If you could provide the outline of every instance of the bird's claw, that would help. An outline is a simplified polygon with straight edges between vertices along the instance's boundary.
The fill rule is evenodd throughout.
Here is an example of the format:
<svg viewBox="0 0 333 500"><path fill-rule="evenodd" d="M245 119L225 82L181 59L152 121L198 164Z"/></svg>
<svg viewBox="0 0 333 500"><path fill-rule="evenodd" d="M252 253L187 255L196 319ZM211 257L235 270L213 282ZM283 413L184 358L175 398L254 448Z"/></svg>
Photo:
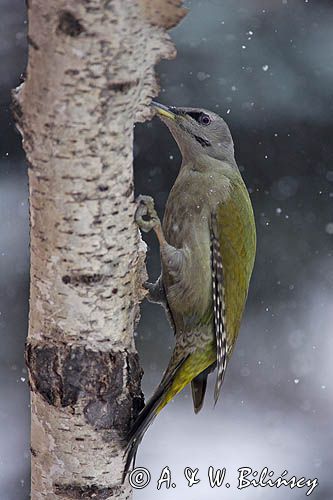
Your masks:
<svg viewBox="0 0 333 500"><path fill-rule="evenodd" d="M136 199L137 207L135 214L135 221L141 230L145 232L148 232L156 227L160 225L160 221L154 206L154 201L152 197L143 195L141 195ZM148 219L144 219L145 216Z"/></svg>

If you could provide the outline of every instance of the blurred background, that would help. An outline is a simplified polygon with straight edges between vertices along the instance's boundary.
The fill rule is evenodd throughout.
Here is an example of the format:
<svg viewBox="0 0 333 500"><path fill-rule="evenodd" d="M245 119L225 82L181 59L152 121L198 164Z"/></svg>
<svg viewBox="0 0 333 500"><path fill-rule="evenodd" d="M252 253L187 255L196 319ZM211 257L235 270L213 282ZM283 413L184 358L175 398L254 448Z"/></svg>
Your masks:
<svg viewBox="0 0 333 500"><path fill-rule="evenodd" d="M227 372L221 400L213 410L212 379L203 410L195 417L188 388L163 411L144 438L136 463L151 470L152 480L148 488L135 492L134 498L149 500L158 498L199 500L203 498L286 499L303 500L307 489L249 488L237 491L237 469L247 465L260 472L265 465L278 476L286 469L290 475L318 478L319 485L310 496L317 500L327 500L333 497L332 469L333 461L333 340L332 263L333 241L333 61L333 3L329 0L195 0L185 2L191 11L171 33L178 50L177 60L162 63L157 67L162 88L159 100L165 104L206 107L221 114L229 124L234 138L236 157L253 201L258 231L258 253L246 311L239 339ZM10 89L18 85L26 64L26 13L24 0L0 0L0 340L0 500L25 500L29 498L29 397L23 358L28 308L28 207L27 170L19 136L14 128L10 110ZM154 196L161 217L170 188L178 173L180 158L176 145L165 127L156 119L149 123L135 126L135 192ZM135 339L145 373L142 386L147 397L155 388L168 361L173 343L172 333L160 306L145 303ZM226 468L230 489L209 487L206 473L209 465ZM159 275L158 249L154 238L148 235L148 270L153 279ZM156 490L156 483L161 470L166 464L170 467L176 488ZM199 469L200 483L188 489L182 472L185 466Z"/></svg>

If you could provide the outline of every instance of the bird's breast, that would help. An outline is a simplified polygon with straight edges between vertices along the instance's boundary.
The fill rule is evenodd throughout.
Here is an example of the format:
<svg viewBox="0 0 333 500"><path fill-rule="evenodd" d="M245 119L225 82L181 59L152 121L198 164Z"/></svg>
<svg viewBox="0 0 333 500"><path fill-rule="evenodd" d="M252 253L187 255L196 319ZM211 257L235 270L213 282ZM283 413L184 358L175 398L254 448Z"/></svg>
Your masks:
<svg viewBox="0 0 333 500"><path fill-rule="evenodd" d="M166 206L163 222L163 229L167 242L174 247L183 251L185 256L185 264L177 277L169 276L167 268L163 268L163 279L170 308L174 314L179 313L184 316L202 320L212 308L211 246L210 237L210 223L211 215L216 209L219 203L223 203L229 195L229 181L223 177L207 173L203 174L186 167L180 173L170 193Z"/></svg>
<svg viewBox="0 0 333 500"><path fill-rule="evenodd" d="M210 307L212 283L211 280L211 266L209 220L209 215L202 205L191 206L187 205L183 209L178 211L176 216L168 216L165 221L165 225L164 229L168 243L178 249L181 249L184 254L185 264L182 268L178 276L174 277L168 276L168 270L164 268L163 273L165 277L164 282L169 305L173 313L179 313L192 318L202 318Z"/></svg>

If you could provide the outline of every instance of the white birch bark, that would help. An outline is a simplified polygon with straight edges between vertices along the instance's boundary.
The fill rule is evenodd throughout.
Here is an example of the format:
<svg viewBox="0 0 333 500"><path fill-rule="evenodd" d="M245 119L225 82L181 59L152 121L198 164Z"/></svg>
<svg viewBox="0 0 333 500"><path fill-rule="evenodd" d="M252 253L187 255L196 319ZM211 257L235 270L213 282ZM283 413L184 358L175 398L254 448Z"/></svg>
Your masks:
<svg viewBox="0 0 333 500"><path fill-rule="evenodd" d="M145 251L133 219L135 208L133 201L133 124L150 117L149 102L157 92L153 66L161 58L174 56L174 48L165 30L178 22L185 13L179 0L29 0L29 57L26 81L14 94L14 110L29 164L31 227L31 276L29 332L26 354L31 386L32 499L127 499L132 495L128 483L121 484L125 438L131 422L142 405L140 384L141 372L133 339L133 330L138 317L138 305L143 296L144 264Z"/></svg>

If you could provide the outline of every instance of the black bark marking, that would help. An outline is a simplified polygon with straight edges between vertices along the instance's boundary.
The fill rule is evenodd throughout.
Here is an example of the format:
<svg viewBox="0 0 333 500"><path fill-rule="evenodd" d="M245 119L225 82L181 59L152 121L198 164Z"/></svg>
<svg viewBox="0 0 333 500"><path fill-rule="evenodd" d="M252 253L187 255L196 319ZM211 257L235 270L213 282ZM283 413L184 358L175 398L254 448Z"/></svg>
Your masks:
<svg viewBox="0 0 333 500"><path fill-rule="evenodd" d="M133 189L134 187L132 181L129 186L124 193L124 196L128 197L133 193Z"/></svg>
<svg viewBox="0 0 333 500"><path fill-rule="evenodd" d="M75 286L82 284L85 285L90 285L102 282L105 277L106 276L96 273L92 274L80 274L64 275L62 278L63 283L66 284L71 284Z"/></svg>
<svg viewBox="0 0 333 500"><path fill-rule="evenodd" d="M106 500L117 495L118 496L122 490L122 486L117 486L109 488L92 484L93 485L84 486L76 484L59 484L55 483L54 486L55 495L59 496L63 496L68 499L74 500L83 499Z"/></svg>
<svg viewBox="0 0 333 500"><path fill-rule="evenodd" d="M83 347L71 346L63 346L59 348L51 346L43 346L28 344L26 348L26 362L29 369L31 386L32 391L38 392L50 405L61 407L73 407L83 399L85 420L96 430L116 430L123 439L128 431L131 423L136 417L143 406L143 395L140 388L140 383L143 372L140 368L137 353L105 352L88 350ZM124 381L124 372L127 376ZM125 386L127 390L123 394Z"/></svg>
<svg viewBox="0 0 333 500"><path fill-rule="evenodd" d="M75 76L79 74L80 72L79 70L75 69L67 69L65 72L66 75L71 76Z"/></svg>
<svg viewBox="0 0 333 500"><path fill-rule="evenodd" d="M138 85L139 83L139 79L136 79L132 81L122 81L116 82L116 81L108 83L108 89L115 92L120 93L125 93L129 91L132 88Z"/></svg>
<svg viewBox="0 0 333 500"><path fill-rule="evenodd" d="M61 11L59 15L59 19L58 24L57 31L71 37L77 37L84 31L85 31L83 26L80 22L74 15L74 14L69 11Z"/></svg>

